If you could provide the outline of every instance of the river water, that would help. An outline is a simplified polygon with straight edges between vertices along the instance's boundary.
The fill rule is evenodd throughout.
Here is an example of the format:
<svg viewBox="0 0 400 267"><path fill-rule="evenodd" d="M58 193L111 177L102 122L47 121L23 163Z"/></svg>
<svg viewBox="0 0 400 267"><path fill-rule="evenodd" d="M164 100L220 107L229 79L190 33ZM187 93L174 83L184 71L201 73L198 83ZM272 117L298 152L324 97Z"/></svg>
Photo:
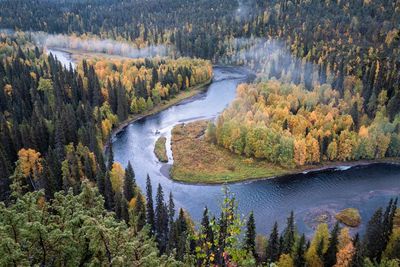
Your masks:
<svg viewBox="0 0 400 267"><path fill-rule="evenodd" d="M364 223L368 220L377 207L386 205L390 198L400 195L400 166L385 164L373 164L375 165L346 168L301 174L272 179L233 184L228 186L238 201L239 212L243 217L253 210L256 219L257 233L268 233L276 220L283 226L290 211L294 210L298 231L310 234L316 223L311 221L322 214L330 223L334 221L331 215L344 208L354 207L359 209ZM237 85L247 79L248 73L243 69L237 68L215 67L214 72L214 80L206 92L152 116L139 120L128 125L112 139L115 160L126 166L130 160L134 168L137 182L144 192L147 173L151 177L154 195L159 182L164 190L165 196L172 192L174 196L176 206L186 209L195 221L200 221L205 205L218 216L223 193L221 185L191 185L174 182L168 178L168 169L173 161L169 145L171 129L174 125L184 122L208 118L215 118L234 98ZM170 162L166 164L159 163L153 152L155 141L160 135L167 136L167 146ZM59 51L50 51L59 56L70 60L70 56ZM360 228L353 231L363 231L365 223Z"/></svg>

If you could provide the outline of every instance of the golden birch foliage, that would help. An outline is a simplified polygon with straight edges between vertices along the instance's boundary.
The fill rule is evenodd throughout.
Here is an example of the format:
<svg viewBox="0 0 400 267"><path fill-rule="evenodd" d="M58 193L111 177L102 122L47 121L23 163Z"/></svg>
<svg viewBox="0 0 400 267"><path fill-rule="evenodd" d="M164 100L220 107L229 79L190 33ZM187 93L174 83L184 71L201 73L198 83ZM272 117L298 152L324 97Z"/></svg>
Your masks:
<svg viewBox="0 0 400 267"><path fill-rule="evenodd" d="M318 141L309 134L306 139L307 155L307 162L310 163L319 163L320 161L320 149Z"/></svg>
<svg viewBox="0 0 400 267"><path fill-rule="evenodd" d="M352 237L350 235L349 228L347 227L343 227L345 228L342 228L339 235L338 240L339 241L338 248L341 249L345 247L350 243L352 242Z"/></svg>
<svg viewBox="0 0 400 267"><path fill-rule="evenodd" d="M321 267L323 266L323 262L318 255L317 251L318 247L321 242L322 239L323 245L322 253L325 254L328 248L329 244L329 232L328 225L326 224L319 224L314 234L314 236L311 242L310 248L307 251L305 257L307 262L309 266L314 267Z"/></svg>
<svg viewBox="0 0 400 267"><path fill-rule="evenodd" d="M278 263L277 261L277 266L280 267L294 267L294 262L290 255L288 254L282 254L280 257Z"/></svg>
<svg viewBox="0 0 400 267"><path fill-rule="evenodd" d="M122 187L124 180L125 175L125 171L120 163L116 162L114 162L112 168L110 172L110 178L112 186L113 191L116 192L120 192L122 191Z"/></svg>
<svg viewBox="0 0 400 267"><path fill-rule="evenodd" d="M306 143L304 139L299 139L301 140L295 140L294 143L294 158L295 162L298 166L302 166L306 163L307 157L307 148Z"/></svg>
<svg viewBox="0 0 400 267"><path fill-rule="evenodd" d="M379 158L384 158L387 150L388 150L391 138L389 134L386 135L382 133L379 133L377 137L377 141L376 156L374 157Z"/></svg>

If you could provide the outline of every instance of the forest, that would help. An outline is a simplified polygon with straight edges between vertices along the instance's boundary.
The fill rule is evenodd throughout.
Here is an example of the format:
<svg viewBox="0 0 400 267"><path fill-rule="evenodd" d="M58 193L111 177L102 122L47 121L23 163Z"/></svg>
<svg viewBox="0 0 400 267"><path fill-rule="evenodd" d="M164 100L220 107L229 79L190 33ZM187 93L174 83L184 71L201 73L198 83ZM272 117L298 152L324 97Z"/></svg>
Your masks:
<svg viewBox="0 0 400 267"><path fill-rule="evenodd" d="M365 159L377 159L387 157L398 157L400 152L400 143L399 128L400 116L393 114L389 114L385 104L387 100L387 90L382 90L378 97L375 117L369 117L362 107L364 100L361 96L363 89L361 81L354 77L346 77L344 81L344 99L327 84L316 87L310 92L302 87L273 80L261 83L240 85L237 90L237 97L218 119L215 125L211 122L207 129L207 137L210 142L215 142L235 153L262 159L285 166L312 164L328 161L347 161ZM393 121L388 118L394 116Z"/></svg>
<svg viewBox="0 0 400 267"><path fill-rule="evenodd" d="M274 226L268 233L258 233L253 213L241 215L235 196L225 189L220 214L212 214L205 206L201 222L193 221L188 212L175 206L173 192L165 192L159 183L154 197L151 177L147 176L146 189L136 184L134 169L130 163L125 167L114 159L111 136L113 130L128 120L156 109L184 92L195 90L210 81L213 75L212 64L244 65L257 73L256 83L239 85L235 101L206 130L207 139L237 154L264 160L284 166L300 166L328 161L344 161L398 157L400 153L400 0L353 0L349 1L289 0L198 1L180 0L119 1L114 0L0 0L0 202L0 266L297 266L397 267L400 263L400 216L396 198L377 211L367 221L365 232L353 235L348 228L338 223L334 225L319 224L310 237L297 231L294 212L288 215L287 224ZM63 65L34 40L32 32L72 35L82 39L86 36L126 43L138 48L172 46L175 53L164 58L91 58L80 61L76 69Z"/></svg>

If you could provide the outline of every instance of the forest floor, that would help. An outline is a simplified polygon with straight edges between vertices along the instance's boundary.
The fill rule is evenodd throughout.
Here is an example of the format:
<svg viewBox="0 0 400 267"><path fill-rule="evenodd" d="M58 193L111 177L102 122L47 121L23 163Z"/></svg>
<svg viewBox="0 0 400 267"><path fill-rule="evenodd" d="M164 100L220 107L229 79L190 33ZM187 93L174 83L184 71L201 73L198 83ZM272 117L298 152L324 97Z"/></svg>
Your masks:
<svg viewBox="0 0 400 267"><path fill-rule="evenodd" d="M364 160L348 162L324 162L319 164L288 168L264 161L245 157L232 153L228 150L219 146L206 141L204 137L208 122L203 120L175 126L172 131L171 145L174 161L173 165L170 171L170 176L172 180L188 183L213 184L232 183L250 180L273 178L281 176L304 173L320 171L331 169L346 169L350 167L357 166L368 165L378 163L391 163L400 164L400 159L389 158L378 160Z"/></svg>

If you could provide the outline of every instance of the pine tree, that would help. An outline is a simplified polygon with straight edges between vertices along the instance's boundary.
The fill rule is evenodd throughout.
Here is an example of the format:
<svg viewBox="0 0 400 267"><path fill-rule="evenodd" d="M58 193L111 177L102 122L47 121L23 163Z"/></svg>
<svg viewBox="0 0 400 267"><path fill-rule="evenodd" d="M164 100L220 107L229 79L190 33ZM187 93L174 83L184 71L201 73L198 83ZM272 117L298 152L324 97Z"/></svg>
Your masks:
<svg viewBox="0 0 400 267"><path fill-rule="evenodd" d="M274 262L278 261L280 253L279 248L279 239L278 224L279 223L275 222L274 226L269 238L268 243L266 255L267 261L271 263Z"/></svg>
<svg viewBox="0 0 400 267"><path fill-rule="evenodd" d="M125 171L124 183L123 188L124 196L127 201L130 201L134 196L135 179L135 175L131 164L132 163L128 162L128 165Z"/></svg>
<svg viewBox="0 0 400 267"><path fill-rule="evenodd" d="M329 243L328 249L327 250L324 256L324 262L326 267L330 267L334 265L336 262L336 257L338 250L338 242L339 244L338 237L340 229L339 227L339 223L337 222L332 230L330 234Z"/></svg>
<svg viewBox="0 0 400 267"><path fill-rule="evenodd" d="M245 248L247 251L252 253L253 257L257 260L257 256L255 247L256 229L254 216L253 212L251 212L247 221L247 229L245 239Z"/></svg>
<svg viewBox="0 0 400 267"><path fill-rule="evenodd" d="M155 232L155 221L153 201L152 192L152 188L151 181L149 175L147 175L146 186L146 197L147 195L146 202L146 221L150 226L150 233L152 236Z"/></svg>

